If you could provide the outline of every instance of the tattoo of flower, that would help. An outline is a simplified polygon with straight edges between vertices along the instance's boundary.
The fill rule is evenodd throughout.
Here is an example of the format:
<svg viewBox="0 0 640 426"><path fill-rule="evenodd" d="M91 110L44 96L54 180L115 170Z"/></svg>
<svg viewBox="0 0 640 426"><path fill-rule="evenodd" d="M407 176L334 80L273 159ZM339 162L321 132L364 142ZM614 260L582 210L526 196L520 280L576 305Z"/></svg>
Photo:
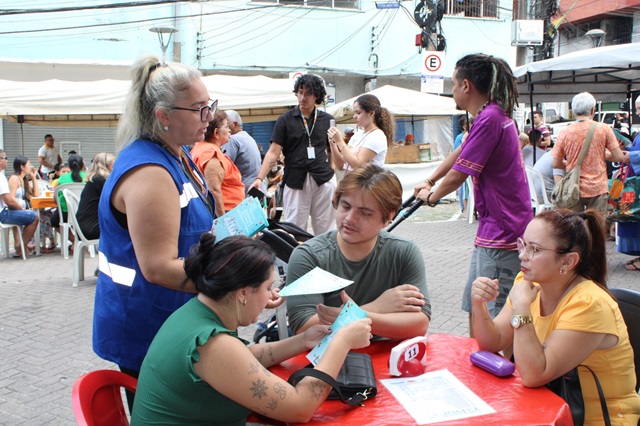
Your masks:
<svg viewBox="0 0 640 426"><path fill-rule="evenodd" d="M275 383L273 389L280 398L281 399L285 399L286 395L286 387L280 383Z"/></svg>
<svg viewBox="0 0 640 426"><path fill-rule="evenodd" d="M273 411L276 409L277 405L277 400L276 398L272 398L270 403L267 404L267 408Z"/></svg>
<svg viewBox="0 0 640 426"><path fill-rule="evenodd" d="M248 373L248 375L251 375L256 374L259 372L259 368L260 364L258 363L255 364L251 363L250 364L250 369Z"/></svg>
<svg viewBox="0 0 640 426"><path fill-rule="evenodd" d="M313 381L310 385L311 395L315 400L319 400L322 398L325 388L325 387L321 382L317 381Z"/></svg>
<svg viewBox="0 0 640 426"><path fill-rule="evenodd" d="M268 352L269 350L269 358L272 363L276 361L275 360L272 349L269 345Z"/></svg>
<svg viewBox="0 0 640 426"><path fill-rule="evenodd" d="M251 390L253 394L252 396L261 399L261 398L266 396L267 387L266 386L266 381L258 379L257 381L252 382L252 387L249 389Z"/></svg>

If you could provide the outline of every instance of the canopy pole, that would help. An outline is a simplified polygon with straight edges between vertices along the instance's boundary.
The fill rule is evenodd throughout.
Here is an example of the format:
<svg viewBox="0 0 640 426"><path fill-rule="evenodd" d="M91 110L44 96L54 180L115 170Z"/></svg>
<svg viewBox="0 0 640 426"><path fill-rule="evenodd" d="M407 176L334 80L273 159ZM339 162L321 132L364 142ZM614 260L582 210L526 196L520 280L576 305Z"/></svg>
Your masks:
<svg viewBox="0 0 640 426"><path fill-rule="evenodd" d="M24 138L24 131L23 127L24 119L24 115L18 115L17 118L19 124L20 124L21 144L21 155L25 157Z"/></svg>
<svg viewBox="0 0 640 426"><path fill-rule="evenodd" d="M533 94L533 90L534 86L532 80L532 73L528 70L529 86L530 110L530 125L531 125L529 134L533 136L533 164L535 164L537 160L536 158L537 136L537 132L531 132L535 129L534 120L534 113Z"/></svg>

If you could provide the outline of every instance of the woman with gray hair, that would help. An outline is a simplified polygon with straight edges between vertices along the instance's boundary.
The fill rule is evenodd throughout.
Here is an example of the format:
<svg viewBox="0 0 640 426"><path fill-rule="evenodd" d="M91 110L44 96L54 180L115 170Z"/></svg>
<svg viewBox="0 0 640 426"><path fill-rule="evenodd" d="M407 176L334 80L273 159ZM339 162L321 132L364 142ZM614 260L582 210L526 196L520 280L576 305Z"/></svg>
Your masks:
<svg viewBox="0 0 640 426"><path fill-rule="evenodd" d="M577 121L564 129L559 133L552 152L554 169L563 169L569 172L577 165L581 150L591 130L592 137L587 151L580 168L580 198L578 204L571 209L578 212L593 208L606 217L609 188L605 160L616 162L623 161L625 157L610 126L605 124L594 122L596 100L590 93L584 92L574 96L572 103L572 110ZM558 175L554 176L556 183L563 177Z"/></svg>
<svg viewBox="0 0 640 426"><path fill-rule="evenodd" d="M99 206L99 228L109 238L101 238L99 246L99 274L96 292L93 329L93 349L99 356L117 364L123 372L136 377L151 341L167 317L195 295L195 286L185 275L184 260L191 246L197 243L201 234L211 230L215 203L199 170L184 147L202 140L217 103L210 98L199 71L179 63L160 63L156 56L144 56L132 66L132 82L116 134L116 142L119 154L101 195ZM127 395L131 407L133 395Z"/></svg>

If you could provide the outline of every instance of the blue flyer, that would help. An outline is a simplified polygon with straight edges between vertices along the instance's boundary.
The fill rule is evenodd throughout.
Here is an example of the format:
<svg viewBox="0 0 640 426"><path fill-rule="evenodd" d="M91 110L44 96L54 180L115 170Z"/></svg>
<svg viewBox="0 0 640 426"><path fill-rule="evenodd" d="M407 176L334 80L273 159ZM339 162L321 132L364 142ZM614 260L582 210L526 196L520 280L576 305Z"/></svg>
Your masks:
<svg viewBox="0 0 640 426"><path fill-rule="evenodd" d="M331 333L325 336L307 356L310 362L315 366L319 362L327 347L337 331L341 328L353 322L367 317L367 313L351 300L348 300L343 306L341 311L334 322L331 326Z"/></svg>

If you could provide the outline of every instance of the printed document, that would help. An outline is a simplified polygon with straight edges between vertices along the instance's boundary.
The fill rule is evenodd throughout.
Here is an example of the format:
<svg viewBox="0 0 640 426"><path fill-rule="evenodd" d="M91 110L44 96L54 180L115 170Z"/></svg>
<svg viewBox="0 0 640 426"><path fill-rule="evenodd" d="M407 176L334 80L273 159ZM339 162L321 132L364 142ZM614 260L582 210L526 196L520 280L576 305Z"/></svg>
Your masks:
<svg viewBox="0 0 640 426"><path fill-rule="evenodd" d="M383 384L403 406L419 425L467 418L495 413L493 409L469 389L448 370L440 370L426 373L417 377L380 380Z"/></svg>
<svg viewBox="0 0 640 426"><path fill-rule="evenodd" d="M279 291L280 296L285 297L299 295L329 293L344 288L353 283L353 281L344 279L330 273L318 267L316 267Z"/></svg>

